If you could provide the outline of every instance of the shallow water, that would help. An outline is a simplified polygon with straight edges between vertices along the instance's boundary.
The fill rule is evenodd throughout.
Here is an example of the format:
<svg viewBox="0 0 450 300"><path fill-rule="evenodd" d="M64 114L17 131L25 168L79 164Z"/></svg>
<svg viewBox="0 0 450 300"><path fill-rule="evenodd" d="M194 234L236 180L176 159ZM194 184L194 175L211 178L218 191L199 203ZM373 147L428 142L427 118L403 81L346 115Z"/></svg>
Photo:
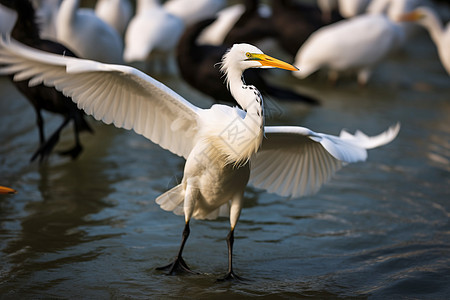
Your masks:
<svg viewBox="0 0 450 300"><path fill-rule="evenodd" d="M225 238L228 232L228 220L193 221L184 254L186 261L199 275L167 276L154 269L169 262L177 251L183 227L183 218L161 210L153 200L180 179L184 161L132 132L118 129L90 120L96 134L82 134L84 151L77 161L71 161L55 154L43 165L28 162L38 143L34 111L6 78L0 78L0 184L18 189L17 195L0 196L0 294L2 299L47 298L80 298L84 299L119 298L221 298L259 296L265 298L332 297L415 298L444 299L450 295L450 202L450 121L450 79L438 61L434 47L425 34L411 49L395 56L377 69L368 87L360 88L348 77L333 87L320 75L301 82L282 72L271 74L272 79L318 97L323 106L310 108L300 104L277 103L268 98L268 123L306 126L316 131L338 134L341 128L360 129L369 134L377 134L398 121L403 125L399 137L389 145L370 151L368 162L345 166L317 195L296 199L288 199L250 188L246 190L245 206L236 230L235 253L235 272L249 280L242 283L216 281L227 269ZM211 105L208 99L191 90L177 76L158 77L187 98L203 106ZM58 149L68 148L73 144L71 127L65 131ZM62 119L46 113L47 131L52 132Z"/></svg>

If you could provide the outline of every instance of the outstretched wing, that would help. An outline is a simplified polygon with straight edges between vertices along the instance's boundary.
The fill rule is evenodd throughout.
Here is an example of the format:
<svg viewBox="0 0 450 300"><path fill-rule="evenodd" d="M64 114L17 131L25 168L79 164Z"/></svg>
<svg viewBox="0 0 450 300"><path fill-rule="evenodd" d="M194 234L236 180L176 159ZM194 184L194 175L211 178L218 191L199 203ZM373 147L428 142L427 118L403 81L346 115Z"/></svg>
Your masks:
<svg viewBox="0 0 450 300"><path fill-rule="evenodd" d="M261 148L251 160L251 166L250 185L284 196L298 197L315 193L337 171L346 163L364 161L367 157L367 149L383 145L393 140L399 132L400 126L398 123L376 137L369 137L359 131L354 135L343 131L340 137L314 132L306 128L300 127L265 127L265 136Z"/></svg>
<svg viewBox="0 0 450 300"><path fill-rule="evenodd" d="M130 129L178 155L187 158L195 143L198 130L198 113L201 109L193 105L165 85L142 72L127 66L105 64L93 61L51 54L31 48L3 36L0 40L0 74L15 74L14 80L29 80L29 86L43 83L48 86L53 86L74 100L77 106L96 119L108 124L113 123L116 127Z"/></svg>

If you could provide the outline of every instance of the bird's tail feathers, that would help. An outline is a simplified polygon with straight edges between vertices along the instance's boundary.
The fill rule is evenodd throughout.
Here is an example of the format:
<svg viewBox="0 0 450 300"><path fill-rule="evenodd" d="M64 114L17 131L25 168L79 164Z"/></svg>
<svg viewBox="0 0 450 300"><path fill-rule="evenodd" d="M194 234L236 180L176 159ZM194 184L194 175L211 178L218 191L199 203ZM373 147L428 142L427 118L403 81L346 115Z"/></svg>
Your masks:
<svg viewBox="0 0 450 300"><path fill-rule="evenodd" d="M162 209L168 211L172 211L177 215L183 215L184 213L183 205L184 201L184 190L182 184L179 184L158 197L156 200L156 203L159 204Z"/></svg>

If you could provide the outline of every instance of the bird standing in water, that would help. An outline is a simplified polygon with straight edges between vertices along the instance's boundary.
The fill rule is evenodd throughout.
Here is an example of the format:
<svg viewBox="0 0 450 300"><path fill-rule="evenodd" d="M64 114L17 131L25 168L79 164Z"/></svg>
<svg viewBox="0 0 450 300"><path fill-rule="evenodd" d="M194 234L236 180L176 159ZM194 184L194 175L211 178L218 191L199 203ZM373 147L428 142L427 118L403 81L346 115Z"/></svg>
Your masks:
<svg viewBox="0 0 450 300"><path fill-rule="evenodd" d="M61 131L66 127L71 120L74 122L74 129L75 145L73 148L60 152L60 154L69 156L75 160L82 151L82 147L79 137L79 133L83 131L93 132L91 128L85 119L85 115L70 99L52 87L48 87L42 84L31 87L28 84L28 80L12 80L17 88L27 99L33 106L36 112L37 120L37 124L39 129L40 147L33 155L31 159L33 161L38 157L41 162L48 157L53 149L59 141ZM58 43L48 40L44 40L39 37L39 28L35 21L35 12L33 7L29 0L0 0L0 3L16 11L18 17L10 36L31 47L57 54L68 56L75 56L69 49ZM54 113L62 115L64 119L63 123L56 130L48 139L45 139L44 128L44 120L41 113L41 109Z"/></svg>
<svg viewBox="0 0 450 300"><path fill-rule="evenodd" d="M399 20L402 21L416 22L427 29L431 37L437 48L439 57L443 66L446 70L450 76L450 22L444 26L441 20L438 16L436 12L431 9L427 7L418 7L418 8L410 12L403 15L399 16Z"/></svg>
<svg viewBox="0 0 450 300"><path fill-rule="evenodd" d="M263 98L254 86L246 85L242 77L243 70L250 68L280 68L294 71L296 67L264 54L260 49L248 44L236 44L224 55L221 68L225 74L227 84L239 107L216 104L208 109L198 108L161 83L136 69L127 66L111 65L90 61L47 54L24 46L12 40L1 39L0 44L0 63L8 65L0 69L0 74L15 73L17 77L28 77L31 84L44 83L55 87L70 96L79 107L103 122L127 129L131 129L172 152L186 159L182 182L158 197L156 201L162 209L184 216L185 223L180 248L174 261L162 268L172 274L183 272L192 272L182 257L184 246L189 236L191 219L214 219L220 216L230 216L230 230L227 237L228 253L228 270L223 280L239 279L232 268L234 233L244 202L244 190L248 182L254 186L282 195L296 197L313 193L339 169L346 163L362 161L367 158L367 149L383 145L393 140L399 132L399 125L394 126L378 136L370 137L360 132L353 135L344 131L340 137L314 132L304 127L290 126L264 126Z"/></svg>

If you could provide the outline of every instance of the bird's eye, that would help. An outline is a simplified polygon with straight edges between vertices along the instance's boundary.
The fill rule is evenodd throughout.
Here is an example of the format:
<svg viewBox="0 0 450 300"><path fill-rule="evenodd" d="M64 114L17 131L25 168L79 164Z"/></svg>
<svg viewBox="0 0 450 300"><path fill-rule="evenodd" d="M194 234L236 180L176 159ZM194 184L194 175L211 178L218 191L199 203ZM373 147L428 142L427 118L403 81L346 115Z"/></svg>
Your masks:
<svg viewBox="0 0 450 300"><path fill-rule="evenodd" d="M248 51L246 54L246 57L250 58L251 56L251 55Z"/></svg>

